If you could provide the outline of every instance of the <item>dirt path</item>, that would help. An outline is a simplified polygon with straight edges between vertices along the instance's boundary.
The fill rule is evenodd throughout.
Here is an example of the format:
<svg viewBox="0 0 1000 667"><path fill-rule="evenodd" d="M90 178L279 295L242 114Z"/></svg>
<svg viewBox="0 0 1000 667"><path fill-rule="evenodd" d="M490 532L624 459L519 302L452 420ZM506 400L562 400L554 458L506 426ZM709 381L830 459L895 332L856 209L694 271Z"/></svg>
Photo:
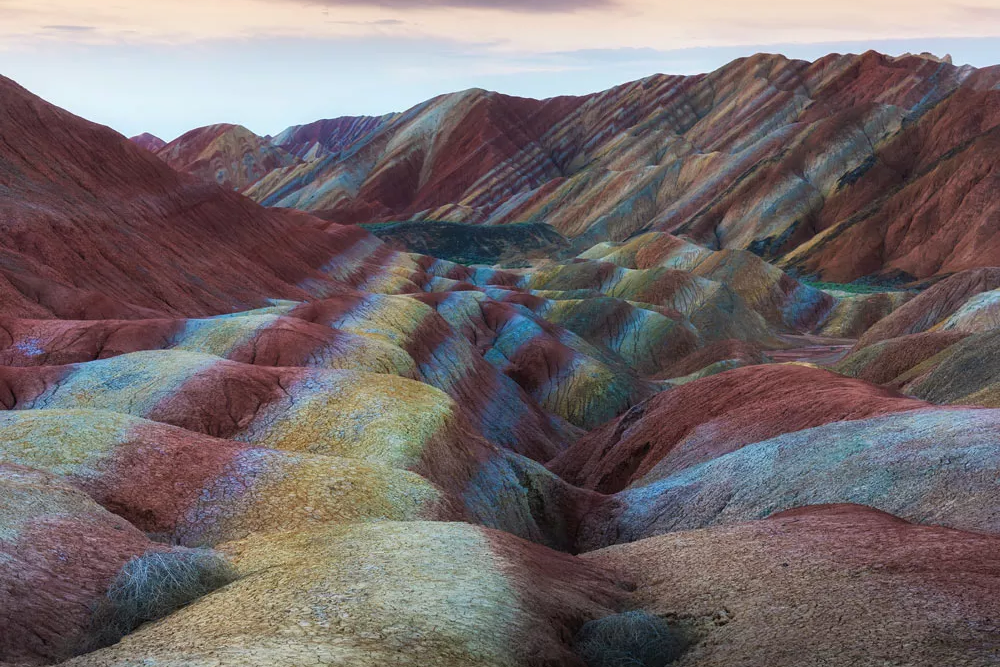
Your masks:
<svg viewBox="0 0 1000 667"><path fill-rule="evenodd" d="M778 363L785 362L806 362L821 365L831 365L837 363L846 356L857 341L853 339L835 338L810 335L783 335L781 339L794 346L788 349L768 351L766 354Z"/></svg>

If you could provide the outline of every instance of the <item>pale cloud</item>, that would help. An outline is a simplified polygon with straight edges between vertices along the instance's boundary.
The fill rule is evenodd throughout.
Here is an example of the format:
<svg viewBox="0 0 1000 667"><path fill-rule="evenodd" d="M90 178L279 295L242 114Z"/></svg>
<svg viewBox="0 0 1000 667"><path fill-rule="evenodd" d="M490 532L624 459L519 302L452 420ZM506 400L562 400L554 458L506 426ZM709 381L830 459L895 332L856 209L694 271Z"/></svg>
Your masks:
<svg viewBox="0 0 1000 667"><path fill-rule="evenodd" d="M996 22L1000 21L1000 0L998 3L992 6L980 5L960 5L956 7L956 11L965 19L971 18L978 21L981 20Z"/></svg>
<svg viewBox="0 0 1000 667"><path fill-rule="evenodd" d="M41 27L45 30L49 30L61 32L90 32L98 29L94 26L66 25L49 25Z"/></svg>
<svg viewBox="0 0 1000 667"><path fill-rule="evenodd" d="M407 25L406 21L395 19L381 19L383 20L365 21L326 21L329 23L344 25L369 26L396 26Z"/></svg>
<svg viewBox="0 0 1000 667"><path fill-rule="evenodd" d="M438 7L487 9L506 12L557 13L574 12L582 9L598 7L614 7L618 5L617 0L312 0L316 4L338 7L355 6L409 10L421 10ZM301 0L272 0L285 3L294 2L301 4Z"/></svg>
<svg viewBox="0 0 1000 667"><path fill-rule="evenodd" d="M8 0L0 3L0 23L8 41L13 35L30 42L46 26L94 26L92 31L63 31L62 39L84 43L131 42L154 43L187 43L205 40L293 37L323 39L388 35L416 39L447 39L473 44L490 44L503 51L544 52L594 48L645 47L659 49L762 43L941 37L980 37L1000 35L1000 0L966 0L960 4L939 0L843 0L826 3L805 3L800 0L703 0L699 2L660 0L376 0L162 0L142 2L61 0Z"/></svg>

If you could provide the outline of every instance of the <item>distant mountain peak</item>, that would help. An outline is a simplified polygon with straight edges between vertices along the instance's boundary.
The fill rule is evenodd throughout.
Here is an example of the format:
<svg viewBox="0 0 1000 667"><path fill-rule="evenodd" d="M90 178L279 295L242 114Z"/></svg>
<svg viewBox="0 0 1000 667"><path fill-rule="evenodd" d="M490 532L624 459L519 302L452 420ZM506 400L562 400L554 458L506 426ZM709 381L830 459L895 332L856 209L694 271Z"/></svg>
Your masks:
<svg viewBox="0 0 1000 667"><path fill-rule="evenodd" d="M157 136L147 132L130 138L130 141L149 151L154 152L158 151L167 145L167 142Z"/></svg>
<svg viewBox="0 0 1000 667"><path fill-rule="evenodd" d="M215 124L190 131L158 150L157 154L175 169L241 192L272 171L295 164L300 160L266 138L258 136L244 126L231 124Z"/></svg>

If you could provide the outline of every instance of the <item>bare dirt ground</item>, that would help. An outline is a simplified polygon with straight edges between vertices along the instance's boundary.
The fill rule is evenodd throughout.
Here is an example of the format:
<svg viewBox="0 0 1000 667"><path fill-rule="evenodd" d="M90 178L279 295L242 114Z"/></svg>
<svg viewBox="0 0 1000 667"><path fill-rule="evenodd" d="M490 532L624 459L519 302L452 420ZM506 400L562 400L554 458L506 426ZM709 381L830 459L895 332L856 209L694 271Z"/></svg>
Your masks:
<svg viewBox="0 0 1000 667"><path fill-rule="evenodd" d="M807 335L782 335L781 339L794 346L784 350L775 350L765 353L777 363L792 362L805 362L820 365L832 365L842 360L856 343L856 339L826 337L805 334Z"/></svg>

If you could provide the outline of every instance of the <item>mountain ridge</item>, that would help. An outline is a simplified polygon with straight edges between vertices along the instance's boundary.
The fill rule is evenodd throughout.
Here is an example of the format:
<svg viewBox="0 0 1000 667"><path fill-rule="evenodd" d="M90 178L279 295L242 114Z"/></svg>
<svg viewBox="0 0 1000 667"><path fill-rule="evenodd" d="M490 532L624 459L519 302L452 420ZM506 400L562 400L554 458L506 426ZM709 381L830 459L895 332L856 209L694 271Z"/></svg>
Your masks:
<svg viewBox="0 0 1000 667"><path fill-rule="evenodd" d="M568 238L581 238L580 247L606 240L620 241L647 230L680 234L710 248L744 248L802 274L835 282L902 274L918 280L1000 261L1000 238L975 251L968 247L995 213L990 204L980 214L968 209L945 233L948 239L928 251L918 248L927 232L921 205L911 192L924 189L918 180L931 180L947 199L936 207L955 207L983 176L983 167L958 169L946 157L963 146L981 153L1000 117L992 110L975 129L964 108L996 109L1000 68L957 67L931 55L888 56L871 51L860 55L831 54L811 63L765 53L739 59L714 72L690 76L655 75L591 95L534 100L474 89L436 97L406 111L381 117L334 119L296 128L349 127L354 134L331 134L338 150L269 172L244 192L267 206L295 208L346 224L426 220L477 224L546 223ZM908 173L892 165L921 160L921 173ZM304 155L320 144L303 141L290 148ZM896 195L884 197L885 185Z"/></svg>

